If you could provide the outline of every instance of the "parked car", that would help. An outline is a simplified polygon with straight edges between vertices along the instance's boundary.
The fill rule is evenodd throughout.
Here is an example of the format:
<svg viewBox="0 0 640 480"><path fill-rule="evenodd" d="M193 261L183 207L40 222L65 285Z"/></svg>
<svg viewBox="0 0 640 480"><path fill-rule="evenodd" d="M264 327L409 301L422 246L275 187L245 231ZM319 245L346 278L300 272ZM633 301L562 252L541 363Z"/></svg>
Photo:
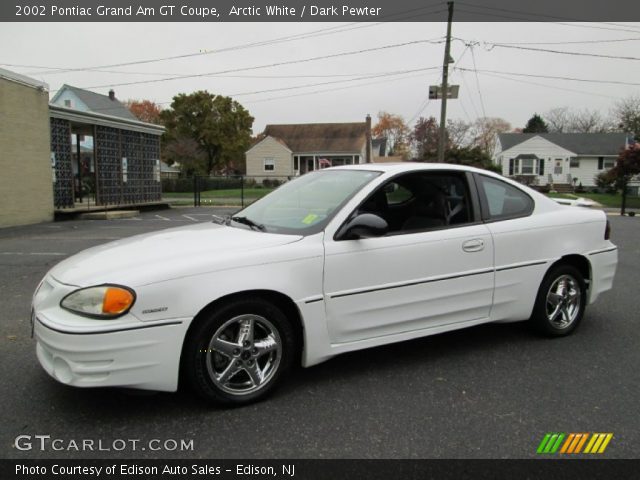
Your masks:
<svg viewBox="0 0 640 480"><path fill-rule="evenodd" d="M490 322L527 321L550 337L569 335L583 319L585 307L611 288L617 264L617 247L609 241L610 227L603 211L562 205L533 190L491 172L450 164L359 164L325 169L293 180L229 218L141 235L94 247L59 263L46 275L33 296L33 319L39 362L49 374L62 383L79 387L117 386L174 392L182 379L207 399L228 404L243 404L263 398L274 390L294 363L308 367L345 352L421 337Z"/></svg>

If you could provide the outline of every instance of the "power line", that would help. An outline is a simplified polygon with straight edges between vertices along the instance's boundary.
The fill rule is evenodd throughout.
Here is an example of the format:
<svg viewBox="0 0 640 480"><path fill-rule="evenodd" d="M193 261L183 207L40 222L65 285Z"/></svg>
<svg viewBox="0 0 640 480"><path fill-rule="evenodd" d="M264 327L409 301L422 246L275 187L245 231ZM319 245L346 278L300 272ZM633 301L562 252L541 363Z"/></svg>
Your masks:
<svg viewBox="0 0 640 480"><path fill-rule="evenodd" d="M640 37L635 37L633 38L613 39L591 40L570 41L550 42L486 42L495 45L558 45L581 44L590 44L611 43L631 41L636 41L640 40ZM457 38L459 40L463 40L458 38Z"/></svg>
<svg viewBox="0 0 640 480"><path fill-rule="evenodd" d="M481 90L480 85L476 63L474 49L473 45L470 45L470 50L473 62L473 69L475 72L476 83L483 115L484 118L487 118L484 101L483 98Z"/></svg>
<svg viewBox="0 0 640 480"><path fill-rule="evenodd" d="M264 98L255 100L248 100L244 103L250 104L259 103L276 100L285 99L331 92L349 89L378 84L387 83L395 81L421 77L425 74L422 73L417 75L410 75L402 77L389 79L381 80L342 87L318 90L297 94Z"/></svg>
<svg viewBox="0 0 640 480"><path fill-rule="evenodd" d="M233 73L280 66L311 62L319 60L342 57L383 50L413 45L428 43L435 44L442 43L441 36L433 39L419 40L386 45L364 49L319 56L287 61L248 67L244 67L213 72L183 75L169 78L160 78L156 79L97 85L83 88L101 88L145 84L170 81L189 78L194 78L212 76L228 73Z"/></svg>
<svg viewBox="0 0 640 480"><path fill-rule="evenodd" d="M610 80L588 79L573 77L558 76L512 72L489 70L476 70L477 72L484 73L491 73L496 74L517 76L526 77L560 80L583 82L587 83L610 84L633 86L640 86L640 83L629 82L614 80ZM463 71L471 71L473 70L461 67L453 68Z"/></svg>
<svg viewBox="0 0 640 480"><path fill-rule="evenodd" d="M413 73L439 69L439 66L434 66L408 70L382 73L365 76L359 78L326 82L298 85L258 91L235 93L227 95L233 97L280 91L293 90L331 84L351 82L383 77L396 76L402 76ZM333 91L333 89L325 90L311 92L307 92L297 95L291 95L294 96L300 96L327 91ZM94 109L97 111L108 111L120 108L119 106L118 106L99 109ZM173 101L166 101L162 102L153 102L159 105L163 105L171 103ZM354 85L354 87L371 84L373 83L363 83L365 84ZM292 96L286 96L284 97L275 97L278 98L288 98ZM264 99L260 99L257 101L264 101ZM414 77L405 77L409 79ZM353 88L351 86L344 88Z"/></svg>
<svg viewBox="0 0 640 480"><path fill-rule="evenodd" d="M409 73L416 73L416 72L432 70L441 68L438 65L433 67L429 67L385 73L368 76L362 76L358 78L343 80L338 80L326 82L305 84L301 85L286 87L282 87L258 91L245 92L229 94L228 96L237 96L252 95L256 94L287 90L292 90L316 86L357 81L375 78L401 75Z"/></svg>
<svg viewBox="0 0 640 480"><path fill-rule="evenodd" d="M484 72L480 72L481 74L494 77L516 82L533 85L541 87L548 88L576 93L579 93L592 96L598 96L606 98L614 99L618 99L618 97L590 92L554 86L518 79L507 77L500 75L489 73Z"/></svg>
<svg viewBox="0 0 640 480"><path fill-rule="evenodd" d="M618 56L614 55L600 54L579 52L575 52L559 50L538 48L532 47L527 47L514 45L500 44L494 44L486 43L486 45L491 45L491 48L496 47L514 49L529 51L534 51L567 55L580 56L603 58L616 59L623 60L640 61L639 57Z"/></svg>

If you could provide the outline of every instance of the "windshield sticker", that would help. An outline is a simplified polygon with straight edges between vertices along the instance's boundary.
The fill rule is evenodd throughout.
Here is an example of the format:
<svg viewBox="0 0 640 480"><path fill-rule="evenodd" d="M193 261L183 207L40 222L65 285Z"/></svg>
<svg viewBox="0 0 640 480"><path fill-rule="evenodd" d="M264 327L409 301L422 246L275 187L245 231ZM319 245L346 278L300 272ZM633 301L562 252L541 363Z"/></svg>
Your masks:
<svg viewBox="0 0 640 480"><path fill-rule="evenodd" d="M314 214L308 214L302 221L302 223L309 225L313 223L318 217L318 215Z"/></svg>

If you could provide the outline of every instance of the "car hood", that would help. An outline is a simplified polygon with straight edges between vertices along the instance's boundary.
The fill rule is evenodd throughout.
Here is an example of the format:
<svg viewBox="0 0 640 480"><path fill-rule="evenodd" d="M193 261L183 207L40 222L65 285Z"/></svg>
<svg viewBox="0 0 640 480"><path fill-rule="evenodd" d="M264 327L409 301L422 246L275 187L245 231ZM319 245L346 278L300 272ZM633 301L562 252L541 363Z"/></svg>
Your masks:
<svg viewBox="0 0 640 480"><path fill-rule="evenodd" d="M244 266L257 262L259 258L264 263L264 250L284 245L300 240L302 236L265 233L242 228L229 227L211 223L200 223L126 238L91 248L66 259L54 267L50 272L55 279L63 283L82 287L106 283L117 283L133 286L152 283L179 277L204 273L221 269Z"/></svg>

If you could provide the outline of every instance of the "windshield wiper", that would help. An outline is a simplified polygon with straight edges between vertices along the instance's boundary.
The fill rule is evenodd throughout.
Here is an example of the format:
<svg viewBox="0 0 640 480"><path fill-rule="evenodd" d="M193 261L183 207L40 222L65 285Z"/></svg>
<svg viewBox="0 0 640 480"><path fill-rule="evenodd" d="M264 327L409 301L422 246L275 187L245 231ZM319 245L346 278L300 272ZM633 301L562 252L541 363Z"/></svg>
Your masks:
<svg viewBox="0 0 640 480"><path fill-rule="evenodd" d="M265 231L267 229L264 225L257 223L250 219L244 216L232 216L231 215L230 220L246 225L253 229L261 231Z"/></svg>
<svg viewBox="0 0 640 480"><path fill-rule="evenodd" d="M226 225L228 224L229 216L225 215L223 218L223 216L215 215L215 214L211 216L213 218L212 222L221 225Z"/></svg>

